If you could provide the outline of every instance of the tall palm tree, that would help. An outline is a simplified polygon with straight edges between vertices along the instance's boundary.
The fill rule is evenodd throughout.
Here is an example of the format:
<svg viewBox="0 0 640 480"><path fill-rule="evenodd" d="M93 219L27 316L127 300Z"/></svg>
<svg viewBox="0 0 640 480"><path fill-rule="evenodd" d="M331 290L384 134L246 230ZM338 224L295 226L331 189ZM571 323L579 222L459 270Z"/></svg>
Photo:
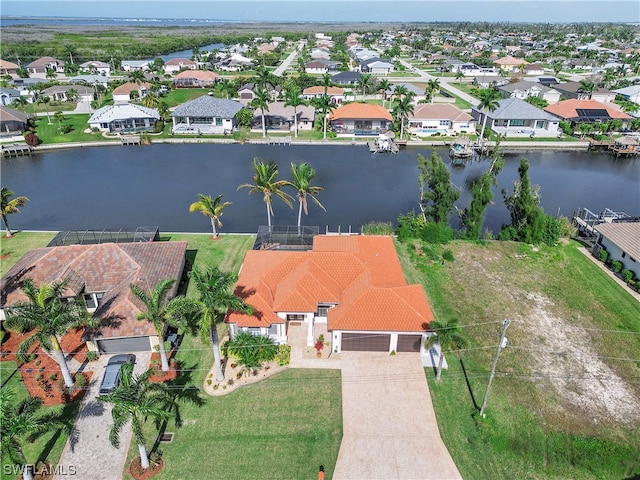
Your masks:
<svg viewBox="0 0 640 480"><path fill-rule="evenodd" d="M216 378L219 382L224 380L224 374L222 370L217 325L224 317L229 310L249 314L253 314L253 308L232 292L232 288L237 279L236 275L219 270L217 266L209 266L205 271L196 270L190 271L189 278L194 281L199 296L198 302L201 308L199 327L200 336L205 342L208 336L211 342L214 356L214 362L216 370Z"/></svg>
<svg viewBox="0 0 640 480"><path fill-rule="evenodd" d="M397 100L400 100L405 97L408 93L408 89L406 85L398 84L399 85L395 85L394 89L393 96L395 96Z"/></svg>
<svg viewBox="0 0 640 480"><path fill-rule="evenodd" d="M480 91L478 95L480 99L478 106L479 110L486 110L483 114L483 122L481 131L480 136L480 143L484 137L484 134L488 113L495 111L499 105L499 99L500 95L496 88L488 88Z"/></svg>
<svg viewBox="0 0 640 480"><path fill-rule="evenodd" d="M38 397L28 397L15 404L15 392L11 388L5 387L0 390L0 450L3 460L10 464L21 466L24 480L33 480L33 473L28 464L22 445L25 436L48 433L60 427L59 423L53 420L52 415L37 415L38 411L42 404L42 399Z"/></svg>
<svg viewBox="0 0 640 480"><path fill-rule="evenodd" d="M330 87L332 82L331 77L328 73L326 73L321 76L322 81L322 85L324 89L323 92L326 95L328 91L328 87Z"/></svg>
<svg viewBox="0 0 640 480"><path fill-rule="evenodd" d="M294 119L295 137L298 138L297 106L306 105L306 103L300 95L301 92L299 87L293 83L286 91L285 101L284 106L292 106L294 109Z"/></svg>
<svg viewBox="0 0 640 480"><path fill-rule="evenodd" d="M362 92L363 98L363 100L371 86L372 80L372 75L370 74L362 74L358 82Z"/></svg>
<svg viewBox="0 0 640 480"><path fill-rule="evenodd" d="M433 321L430 326L436 335L430 336L425 342L425 347L430 348L436 344L439 344L441 349L437 368L436 380L440 380L445 352L449 352L463 348L467 345L467 340L461 335L460 326L455 318L443 324L437 321Z"/></svg>
<svg viewBox="0 0 640 480"><path fill-rule="evenodd" d="M281 199L290 207L292 206L291 201L291 196L286 193L282 189L291 183L284 180L277 180L278 174L278 168L276 163L272 161L266 162L261 161L257 158L254 158L254 174L253 178L254 184L242 184L236 189L249 188L249 194L255 192L259 192L263 194L263 198L266 206L268 222L268 226L271 227L271 216L274 215L272 204L272 196L274 195Z"/></svg>
<svg viewBox="0 0 640 480"><path fill-rule="evenodd" d="M266 90L269 83L271 83L273 75L271 73L266 67L260 66L255 67L255 81L261 88Z"/></svg>
<svg viewBox="0 0 640 480"><path fill-rule="evenodd" d="M465 78L464 77L464 73L462 71L458 70L457 71L455 75L455 80L459 83L461 79Z"/></svg>
<svg viewBox="0 0 640 480"><path fill-rule="evenodd" d="M308 215L308 206L307 197L309 197L321 208L326 212L326 209L316 197L317 194L323 190L323 188L318 186L312 186L311 183L316 174L315 170L310 165L304 162L299 165L292 163L291 166L292 180L291 184L297 191L297 195L299 203L298 220L298 229L300 233L302 211L304 210L305 215Z"/></svg>
<svg viewBox="0 0 640 480"><path fill-rule="evenodd" d="M6 237L12 237L12 233L9 227L7 219L8 215L20 212L20 207L23 207L29 199L23 195L12 199L14 192L4 186L0 190L0 214L5 225L6 231Z"/></svg>
<svg viewBox="0 0 640 480"><path fill-rule="evenodd" d="M430 101L432 101L433 97L440 87L440 84L438 79L433 79L428 81L425 93L426 96L429 97Z"/></svg>
<svg viewBox="0 0 640 480"><path fill-rule="evenodd" d="M235 90L232 84L229 79L224 78L219 82L218 83L218 88L221 92L225 94L225 98L229 99L229 93Z"/></svg>
<svg viewBox="0 0 640 480"><path fill-rule="evenodd" d="M53 116L54 120L55 120L58 122L59 128L58 128L60 131L61 127L61 123L66 120L66 117L65 117L63 112L61 111L56 111Z"/></svg>
<svg viewBox="0 0 640 480"><path fill-rule="evenodd" d="M323 139L326 139L327 133L327 114L335 109L336 105L331 99L328 95L322 95L314 98L312 102L316 110L317 111L321 112L323 120Z"/></svg>
<svg viewBox="0 0 640 480"><path fill-rule="evenodd" d="M48 109L47 105L50 103L51 99L48 95L39 95L36 103L44 105L48 121L48 125L51 125L51 120Z"/></svg>
<svg viewBox="0 0 640 480"><path fill-rule="evenodd" d="M136 315L137 320L148 321L154 325L159 341L159 349L162 371L169 371L169 365L165 348L164 334L166 326L180 327L184 326L185 320L192 304L180 296L174 298L169 301L167 298L177 280L171 278L167 278L160 281L153 289L148 292L143 289L139 286L134 284L130 285L130 289L134 296L137 298L145 305L146 311L142 311Z"/></svg>
<svg viewBox="0 0 640 480"><path fill-rule="evenodd" d="M141 102L142 105L149 108L157 108L159 104L159 97L151 93L148 93L148 94L144 96Z"/></svg>
<svg viewBox="0 0 640 480"><path fill-rule="evenodd" d="M223 213L223 209L233 202L222 202L223 195L219 195L214 199L210 196L206 196L200 193L198 194L199 200L191 204L188 210L192 213L196 211L200 211L204 215L210 218L214 238L218 238L218 233L216 229L216 224L220 227L222 227L222 223L220 219Z"/></svg>
<svg viewBox="0 0 640 480"><path fill-rule="evenodd" d="M120 384L107 395L100 395L96 397L98 401L111 404L113 424L109 433L110 443L117 449L120 445L120 434L123 428L131 421L134 437L138 445L142 468L147 469L150 465L146 447L143 426L147 418L151 417L157 421L167 420L172 414L172 408L167 408L167 404L171 402L171 397L163 384L149 382L149 378L154 372L150 369L137 376L133 376L133 364L124 364L121 368Z"/></svg>
<svg viewBox="0 0 640 480"><path fill-rule="evenodd" d="M130 81L140 85L144 79L144 72L141 70L131 70L128 75L129 82Z"/></svg>
<svg viewBox="0 0 640 480"><path fill-rule="evenodd" d="M73 88L69 88L71 89L67 90L66 95L67 101L72 102L76 102L79 96L77 90Z"/></svg>
<svg viewBox="0 0 640 480"><path fill-rule="evenodd" d="M590 99L592 94L596 89L596 86L594 82L590 80L586 79L579 81L579 83L578 92L583 93L586 99Z"/></svg>
<svg viewBox="0 0 640 480"><path fill-rule="evenodd" d="M391 85L387 79L383 79L378 83L377 90L377 91L381 93L383 97L383 107L385 106L385 102L387 98L387 92L390 88Z"/></svg>
<svg viewBox="0 0 640 480"><path fill-rule="evenodd" d="M255 97L251 102L251 106L254 108L261 108L261 114L262 134L263 138L266 137L265 111L269 111L268 105L270 97L267 91L263 88L259 87L255 93Z"/></svg>
<svg viewBox="0 0 640 480"><path fill-rule="evenodd" d="M6 325L8 329L25 333L33 331L33 334L21 342L18 348L17 355L20 360L25 361L28 353L34 344L40 344L44 350L50 353L55 361L59 364L66 387L73 387L74 383L61 347L59 338L71 328L77 327L91 323L85 308L78 303L75 299L63 298L63 293L66 287L66 282L55 282L51 284L44 283L38 289L31 279L24 279L22 289L28 300L16 304L7 309L7 316Z"/></svg>
<svg viewBox="0 0 640 480"><path fill-rule="evenodd" d="M404 130L404 124L405 120L408 116L414 112L414 106L411 102L411 96L405 96L396 103L393 109L393 114L396 118L396 121L400 120L401 125L400 138L403 138Z"/></svg>

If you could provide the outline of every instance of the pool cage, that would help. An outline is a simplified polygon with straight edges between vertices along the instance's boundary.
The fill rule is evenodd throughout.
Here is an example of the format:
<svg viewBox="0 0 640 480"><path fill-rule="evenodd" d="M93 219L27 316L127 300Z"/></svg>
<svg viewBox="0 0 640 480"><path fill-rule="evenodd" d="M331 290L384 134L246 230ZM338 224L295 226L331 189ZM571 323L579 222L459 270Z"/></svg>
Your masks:
<svg viewBox="0 0 640 480"><path fill-rule="evenodd" d="M136 228L104 229L100 230L74 230L59 232L51 241L47 246L61 246L91 244L115 243L151 242L159 240L159 227L138 227Z"/></svg>
<svg viewBox="0 0 640 480"><path fill-rule="evenodd" d="M255 250L311 250L313 247L313 237L319 234L319 226L303 226L299 227L295 226L260 226L258 230L253 248Z"/></svg>

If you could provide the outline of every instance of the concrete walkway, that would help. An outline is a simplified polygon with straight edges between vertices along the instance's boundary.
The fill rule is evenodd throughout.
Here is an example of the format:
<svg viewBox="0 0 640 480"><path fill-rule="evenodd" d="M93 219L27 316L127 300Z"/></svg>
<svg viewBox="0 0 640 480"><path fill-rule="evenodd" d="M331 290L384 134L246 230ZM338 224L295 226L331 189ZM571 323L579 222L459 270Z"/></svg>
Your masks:
<svg viewBox="0 0 640 480"><path fill-rule="evenodd" d="M71 433L58 464L59 471L65 474L54 476L55 480L69 479L69 472L75 471L73 478L84 480L121 480L132 435L130 423L122 430L120 440L120 448L116 449L109 443L109 432L112 426L111 407L95 400L98 394L105 367L110 355L102 355L99 360L85 365L84 371L93 371L94 373L88 389L82 402ZM134 374L139 375L149 367L151 352L137 352Z"/></svg>

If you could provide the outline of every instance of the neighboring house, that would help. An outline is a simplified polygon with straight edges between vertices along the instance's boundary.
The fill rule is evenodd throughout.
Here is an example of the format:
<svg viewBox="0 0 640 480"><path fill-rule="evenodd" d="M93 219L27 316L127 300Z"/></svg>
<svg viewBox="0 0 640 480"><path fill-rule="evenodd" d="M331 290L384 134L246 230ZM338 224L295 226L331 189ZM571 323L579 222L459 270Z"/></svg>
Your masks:
<svg viewBox="0 0 640 480"><path fill-rule="evenodd" d="M89 61L83 63L79 65L81 71L86 72L90 74L95 74L107 77L109 77L111 73L111 65L108 63L100 61Z"/></svg>
<svg viewBox="0 0 640 480"><path fill-rule="evenodd" d="M612 91L615 93L622 96L625 100L633 102L640 105L640 85L634 85L614 90Z"/></svg>
<svg viewBox="0 0 640 480"><path fill-rule="evenodd" d="M355 102L336 108L330 115L329 120L329 125L332 131L338 134L370 136L376 136L388 130L392 123L393 119L389 111L379 105Z"/></svg>
<svg viewBox="0 0 640 480"><path fill-rule="evenodd" d="M0 136L12 136L21 135L28 128L28 118L25 113L5 106L0 106Z"/></svg>
<svg viewBox="0 0 640 480"><path fill-rule="evenodd" d="M447 104L420 104L415 107L413 113L408 118L408 128L411 133L418 136L429 136L437 134L451 136L463 133L471 133L476 131L476 123L472 116L464 112L453 105Z"/></svg>
<svg viewBox="0 0 640 480"><path fill-rule="evenodd" d="M327 87L327 94L334 103L341 104L345 101L345 90L339 87L332 87ZM311 99L319 97L323 95L325 90L323 86L313 86L303 90L302 95L306 100L311 100Z"/></svg>
<svg viewBox="0 0 640 480"><path fill-rule="evenodd" d="M231 71L241 71L252 67L254 61L238 53L234 53L230 55L230 56L213 62L213 67L218 70Z"/></svg>
<svg viewBox="0 0 640 480"><path fill-rule="evenodd" d="M196 70L198 66L197 63L189 59L183 58L174 58L165 62L162 67L164 72L169 75L178 72L182 70Z"/></svg>
<svg viewBox="0 0 640 480"><path fill-rule="evenodd" d="M559 133L559 120L554 116L518 98L512 97L499 102L498 108L493 112L473 106L471 115L476 120L478 129L483 125L485 116L487 117L486 126L494 132L509 137L556 137Z"/></svg>
<svg viewBox="0 0 640 480"><path fill-rule="evenodd" d="M344 71L332 76L331 79L332 83L336 85L341 85L345 86L352 85L358 85L361 77L361 73L352 71Z"/></svg>
<svg viewBox="0 0 640 480"><path fill-rule="evenodd" d="M595 229L598 234L597 242L594 246L594 253L602 249L607 251L611 260L617 260L623 263L623 268L633 271L636 276L640 275L640 222L614 222L610 223L606 222L595 226Z"/></svg>
<svg viewBox="0 0 640 480"><path fill-rule="evenodd" d="M172 133L177 134L192 134L196 133L209 134L224 134L231 133L234 129L237 123L235 117L238 112L243 108L243 104L237 101L217 98L208 95L204 95L185 103L177 107L171 114L173 124Z"/></svg>
<svg viewBox="0 0 640 480"><path fill-rule="evenodd" d="M265 122L266 130L287 131L295 131L294 106L285 106L284 102L273 102L268 105L268 110L265 110ZM311 106L305 105L301 105L296 108L298 130L312 130L315 116L315 109ZM262 130L262 109L256 109L251 124L252 130Z"/></svg>
<svg viewBox="0 0 640 480"><path fill-rule="evenodd" d="M0 105L12 105L15 101L21 97L21 93L19 89L5 88L0 88Z"/></svg>
<svg viewBox="0 0 640 480"><path fill-rule="evenodd" d="M46 74L49 69L56 73L64 73L65 62L51 57L42 57L26 65L27 71L31 74Z"/></svg>
<svg viewBox="0 0 640 480"><path fill-rule="evenodd" d="M328 60L330 59L330 51L326 48L317 48L313 50L312 50L310 54L310 57L315 60L323 59Z"/></svg>
<svg viewBox="0 0 640 480"><path fill-rule="evenodd" d="M374 75L384 76L389 74L394 71L394 67L392 63L379 58L373 58L364 60L359 63L359 68L360 72L364 73L368 73Z"/></svg>
<svg viewBox="0 0 640 480"><path fill-rule="evenodd" d="M137 70L146 71L150 68L148 60L121 60L121 69L125 71L133 71Z"/></svg>
<svg viewBox="0 0 640 480"><path fill-rule="evenodd" d="M137 93L137 98L142 98L147 95L153 85L143 82L139 84L134 82L128 82L124 84L117 87L113 90L112 95L114 103L127 103L133 99L132 93L135 92Z"/></svg>
<svg viewBox="0 0 640 480"><path fill-rule="evenodd" d="M545 71L544 72L544 68L541 64L533 63L531 64L527 64L524 68L524 74L528 76L539 75L544 75Z"/></svg>
<svg viewBox="0 0 640 480"><path fill-rule="evenodd" d="M324 332L332 352L351 351L412 352L427 354L423 343L431 335L430 324L434 318L427 298L421 286L406 283L391 237L375 236L335 236L315 235L311 251L250 250L246 254L235 292L254 308L253 316L230 311L225 320L229 325L231 337L242 331L257 335L267 335L280 345L288 342L288 329L296 325L306 329L306 346L313 346L320 333Z"/></svg>
<svg viewBox="0 0 640 480"><path fill-rule="evenodd" d="M508 78L496 75L486 75L482 74L484 75L474 77L473 84L481 88L498 87L509 84L510 80Z"/></svg>
<svg viewBox="0 0 640 480"><path fill-rule="evenodd" d="M172 80L173 88L205 88L214 86L217 81L218 81L219 75L211 71L201 70L186 70L175 75Z"/></svg>
<svg viewBox="0 0 640 480"><path fill-rule="evenodd" d="M100 85L108 89L109 83L109 77L96 74L90 75L80 75L73 77L66 78L66 82L70 84L82 84L87 85L94 86Z"/></svg>
<svg viewBox="0 0 640 480"><path fill-rule="evenodd" d="M604 88L597 88L591 93L582 92L580 82L565 82L556 84L553 88L558 91L561 95L567 99L590 100L594 100L599 102L610 103L615 99L616 94L608 89Z"/></svg>
<svg viewBox="0 0 640 480"><path fill-rule="evenodd" d="M412 93L414 95L413 98L412 103L416 104L425 99L425 93L424 89L422 89L411 83L405 83L402 82L398 83L392 84L386 93L387 95L387 99L394 98L395 93L398 86L402 86L406 88L408 92ZM438 90L434 93L434 97L440 91L438 87Z"/></svg>
<svg viewBox="0 0 640 480"><path fill-rule="evenodd" d="M316 61L307 62L305 65L305 73L313 75L321 75L329 72L328 66L324 63L316 60Z"/></svg>
<svg viewBox="0 0 640 480"><path fill-rule="evenodd" d="M17 71L20 67L16 64L5 60L0 59L0 75L16 75Z"/></svg>
<svg viewBox="0 0 640 480"><path fill-rule="evenodd" d="M613 119L623 120L623 127L633 118L609 104L605 104L594 100L583 100L571 99L559 102L553 105L550 105L543 110L556 116L558 118L570 122L573 128L580 123L593 123L606 122Z"/></svg>
<svg viewBox="0 0 640 480"><path fill-rule="evenodd" d="M96 128L104 132L123 133L153 131L155 127L155 123L159 120L160 116L157 109L150 108L135 104L131 104L117 103L117 104L105 106L95 111L88 121L90 128Z"/></svg>
<svg viewBox="0 0 640 480"><path fill-rule="evenodd" d="M136 315L144 310L144 305L131 293L129 285L136 284L146 290L151 289L163 279L168 278L181 279L184 267L187 242L138 242L134 243L108 243L88 245L76 245L49 247L30 250L12 267L2 279L2 310L27 299L19 286L27 278L32 279L36 286L61 281L68 281L64 296L78 298L84 301L87 308L99 320L99 327L94 331L88 328L85 333L89 350L105 353L150 351L158 345L157 333L151 322L137 320ZM179 282L176 282L169 293L169 299L176 295Z"/></svg>
<svg viewBox="0 0 640 480"><path fill-rule="evenodd" d="M514 57L510 55L507 56L500 58L494 61L494 67L499 70L501 69L507 72L516 72L521 71L519 70L530 63L523 59Z"/></svg>
<svg viewBox="0 0 640 480"><path fill-rule="evenodd" d="M540 98L546 101L550 104L557 103L560 99L560 93L553 89L538 83L529 81L520 81L522 82L510 83L497 88L505 98L514 97L525 100L529 97L535 97Z"/></svg>
<svg viewBox="0 0 640 480"><path fill-rule="evenodd" d="M260 87L258 84L250 82L240 87L238 91L238 98L243 104L247 104L251 102L255 97L256 93ZM274 100L281 94L282 88L280 85L274 86L270 84L266 84L266 89L271 99Z"/></svg>
<svg viewBox="0 0 640 480"><path fill-rule="evenodd" d="M89 103L95 99L95 91L93 88L81 85L55 85L42 91L42 94L48 96L51 100L63 102L69 101L68 96L69 90L74 90L78 97L74 100L76 103L83 102Z"/></svg>

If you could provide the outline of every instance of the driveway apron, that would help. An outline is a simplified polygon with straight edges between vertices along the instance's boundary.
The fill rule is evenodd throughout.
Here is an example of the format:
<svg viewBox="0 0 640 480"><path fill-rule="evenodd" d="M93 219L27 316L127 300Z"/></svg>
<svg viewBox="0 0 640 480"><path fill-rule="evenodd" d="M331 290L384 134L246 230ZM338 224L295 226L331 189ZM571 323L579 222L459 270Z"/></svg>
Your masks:
<svg viewBox="0 0 640 480"><path fill-rule="evenodd" d="M75 472L72 478L87 480L117 480L121 479L132 435L130 423L121 432L119 449L114 448L109 441L109 434L112 424L111 409L110 405L96 401L106 364L111 355L102 355L98 362L91 364L85 371L93 370L94 374L82 402L69 439L64 449L59 462L59 469L61 475L56 476L54 480L64 480L70 477L70 472ZM136 357L136 362L134 366L134 375L140 375L148 368L150 361L150 352L137 352Z"/></svg>
<svg viewBox="0 0 640 480"><path fill-rule="evenodd" d="M440 436L423 367L419 355L409 353L392 356L385 353L363 352L342 352L340 361L342 372L343 436L333 480L380 479L458 479L462 478Z"/></svg>

